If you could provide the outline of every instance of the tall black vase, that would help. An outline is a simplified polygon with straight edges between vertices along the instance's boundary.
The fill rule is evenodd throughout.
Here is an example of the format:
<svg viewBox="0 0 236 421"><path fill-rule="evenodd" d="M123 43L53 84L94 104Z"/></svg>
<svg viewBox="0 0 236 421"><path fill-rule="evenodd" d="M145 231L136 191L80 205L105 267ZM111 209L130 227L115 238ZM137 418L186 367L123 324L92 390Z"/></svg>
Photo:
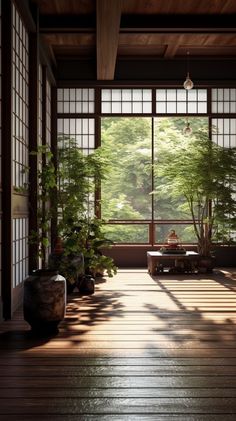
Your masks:
<svg viewBox="0 0 236 421"><path fill-rule="evenodd" d="M65 278L59 275L57 271L47 270L37 270L24 281L24 295L23 308L24 318L30 325L34 332L48 333L57 331L58 324L64 319L66 304L66 282Z"/></svg>

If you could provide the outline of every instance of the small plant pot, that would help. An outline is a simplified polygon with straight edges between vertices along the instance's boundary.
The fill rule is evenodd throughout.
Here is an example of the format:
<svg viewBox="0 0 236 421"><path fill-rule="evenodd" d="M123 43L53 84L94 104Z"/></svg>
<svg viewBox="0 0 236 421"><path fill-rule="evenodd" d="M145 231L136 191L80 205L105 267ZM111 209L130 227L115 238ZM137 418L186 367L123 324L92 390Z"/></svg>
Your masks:
<svg viewBox="0 0 236 421"><path fill-rule="evenodd" d="M23 308L24 318L30 325L33 331L41 334L44 333L46 334L56 332L59 322L64 319L66 304L66 282L65 278L58 274L57 271L47 270L37 270L24 281L24 293Z"/></svg>
<svg viewBox="0 0 236 421"><path fill-rule="evenodd" d="M212 271L214 267L214 258L210 256L202 256L199 258L198 267L198 272L201 273L208 273L212 272Z"/></svg>
<svg viewBox="0 0 236 421"><path fill-rule="evenodd" d="M90 295L94 293L95 289L95 282L94 278L90 275L84 275L78 282L78 288L80 293L84 295Z"/></svg>

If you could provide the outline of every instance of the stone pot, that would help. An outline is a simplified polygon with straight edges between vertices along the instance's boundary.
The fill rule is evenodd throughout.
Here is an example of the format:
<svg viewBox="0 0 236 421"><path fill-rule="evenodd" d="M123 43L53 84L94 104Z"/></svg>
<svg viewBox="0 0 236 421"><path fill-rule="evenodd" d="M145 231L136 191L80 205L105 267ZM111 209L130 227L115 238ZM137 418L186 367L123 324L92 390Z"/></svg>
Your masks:
<svg viewBox="0 0 236 421"><path fill-rule="evenodd" d="M80 279L78 281L78 288L80 293L84 295L90 295L94 293L95 289L95 282L94 278L90 275L85 275Z"/></svg>
<svg viewBox="0 0 236 421"><path fill-rule="evenodd" d="M201 273L207 273L212 272L214 267L215 261L214 257L210 256L200 256L198 262L198 272Z"/></svg>
<svg viewBox="0 0 236 421"><path fill-rule="evenodd" d="M23 308L24 318L30 325L33 331L43 332L47 333L57 331L57 327L60 321L64 320L66 304L66 282L65 278L59 275L57 271L47 270L37 270L24 281L24 293Z"/></svg>

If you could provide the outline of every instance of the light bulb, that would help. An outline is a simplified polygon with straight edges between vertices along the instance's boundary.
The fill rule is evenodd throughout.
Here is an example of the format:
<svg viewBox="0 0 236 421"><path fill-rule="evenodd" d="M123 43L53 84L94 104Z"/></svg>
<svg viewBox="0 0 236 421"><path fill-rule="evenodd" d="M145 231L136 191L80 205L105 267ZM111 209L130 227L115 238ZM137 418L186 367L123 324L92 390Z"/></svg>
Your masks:
<svg viewBox="0 0 236 421"><path fill-rule="evenodd" d="M186 90L188 90L192 89L194 85L189 75L189 73L187 73L187 76L185 81L183 85Z"/></svg>
<svg viewBox="0 0 236 421"><path fill-rule="evenodd" d="M192 127L191 129L190 124L188 121L187 124L185 128L183 130L183 134L188 136L191 135L192 131Z"/></svg>

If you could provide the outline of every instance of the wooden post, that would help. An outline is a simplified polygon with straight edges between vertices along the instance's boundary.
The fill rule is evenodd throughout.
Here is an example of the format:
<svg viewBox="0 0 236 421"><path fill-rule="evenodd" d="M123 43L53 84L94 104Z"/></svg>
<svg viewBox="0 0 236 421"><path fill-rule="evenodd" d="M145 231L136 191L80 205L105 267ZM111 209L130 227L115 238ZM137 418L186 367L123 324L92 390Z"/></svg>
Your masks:
<svg viewBox="0 0 236 421"><path fill-rule="evenodd" d="M12 90L12 1L3 1L2 4L2 65L2 158L2 213L2 262L4 262L2 269L2 286L3 308L3 315L4 319L10 319L12 315L12 262L13 258L12 253L12 175Z"/></svg>
<svg viewBox="0 0 236 421"><path fill-rule="evenodd" d="M29 100L29 152L33 151L37 151L38 145L38 111L39 106L38 95L39 54L38 31L35 33L30 33L29 40L29 73L30 77L29 82L29 93L30 91ZM37 211L38 201L38 182L37 178L38 160L38 156L29 154L29 165L30 169L29 174L29 200L30 204L29 215L29 234L33 231L37 233L38 231ZM29 272L39 267L38 266L38 244L29 244Z"/></svg>

